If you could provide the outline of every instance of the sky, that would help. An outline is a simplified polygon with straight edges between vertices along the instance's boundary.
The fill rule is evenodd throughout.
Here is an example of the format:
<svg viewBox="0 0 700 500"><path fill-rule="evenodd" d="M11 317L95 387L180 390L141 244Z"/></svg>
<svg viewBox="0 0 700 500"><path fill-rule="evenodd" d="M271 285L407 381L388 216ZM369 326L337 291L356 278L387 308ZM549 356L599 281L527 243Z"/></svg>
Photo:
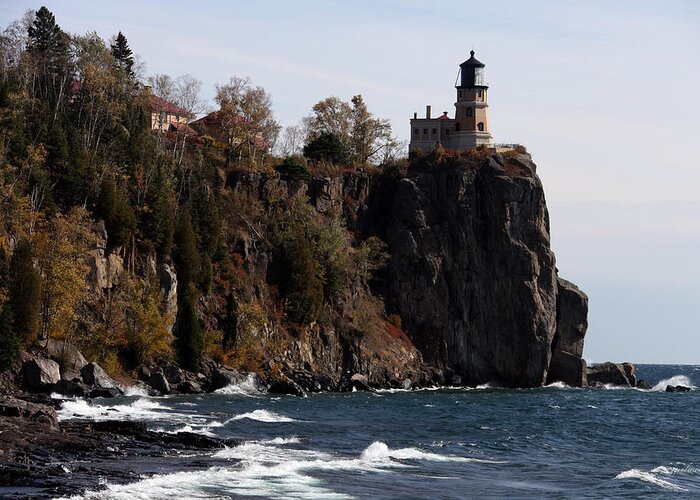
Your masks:
<svg viewBox="0 0 700 500"><path fill-rule="evenodd" d="M458 65L475 49L477 58L486 64L491 132L496 142L520 142L530 150L545 188L551 220L552 245L561 276L574 282L589 295L589 325L584 354L588 361L630 361L640 363L700 363L700 88L700 2L631 0L480 1L348 0L152 1L45 0L63 30L80 34L93 30L106 39L121 30L146 65L145 74L193 75L202 80L204 98L213 99L215 83L225 83L231 76L248 76L272 95L276 117L284 126L294 125L320 100L333 94L346 100L361 93L372 113L390 119L397 137L408 140L410 117L430 103L434 114L447 110L453 116ZM0 28L42 3L0 0Z"/></svg>

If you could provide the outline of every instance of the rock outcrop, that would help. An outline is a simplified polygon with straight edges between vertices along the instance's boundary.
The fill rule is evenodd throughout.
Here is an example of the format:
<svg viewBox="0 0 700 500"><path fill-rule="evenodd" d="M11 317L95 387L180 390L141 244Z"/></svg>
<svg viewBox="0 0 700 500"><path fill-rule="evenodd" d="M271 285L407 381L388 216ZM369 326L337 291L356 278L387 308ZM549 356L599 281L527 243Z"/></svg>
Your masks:
<svg viewBox="0 0 700 500"><path fill-rule="evenodd" d="M399 313L406 328L427 362L453 369L467 385L494 382L509 386L532 387L546 383L554 353L554 376L574 385L583 385L585 364L580 358L586 324L586 298L578 289L557 277L554 255L550 247L549 221L542 184L528 155L509 158L493 155L472 168L443 168L425 163L410 170L408 176L397 181L384 236L392 256L388 271L386 296L389 309Z"/></svg>
<svg viewBox="0 0 700 500"><path fill-rule="evenodd" d="M587 368L587 381L590 386L607 385L630 387L636 386L636 381L630 381L627 374L630 369L625 367L625 365L631 365L627 363L623 364L618 364L609 362L593 365Z"/></svg>
<svg viewBox="0 0 700 500"><path fill-rule="evenodd" d="M26 386L30 391L41 392L51 389L60 379L60 372L58 363L52 360L40 358L34 358L26 362L23 367L24 378Z"/></svg>

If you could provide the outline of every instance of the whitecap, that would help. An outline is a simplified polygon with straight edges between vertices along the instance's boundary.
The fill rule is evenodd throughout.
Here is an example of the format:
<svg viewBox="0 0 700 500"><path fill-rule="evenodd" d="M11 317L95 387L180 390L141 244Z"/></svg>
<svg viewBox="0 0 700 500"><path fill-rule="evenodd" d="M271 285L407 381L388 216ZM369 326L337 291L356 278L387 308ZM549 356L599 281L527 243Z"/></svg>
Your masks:
<svg viewBox="0 0 700 500"><path fill-rule="evenodd" d="M148 421L178 419L187 419L196 416L173 412L167 407L153 400L140 398L130 404L108 405L99 404L82 399L64 401L57 413L60 420L85 419L98 421L113 420L131 420Z"/></svg>
<svg viewBox="0 0 700 500"><path fill-rule="evenodd" d="M128 397L133 396L146 397L150 396L148 390L145 386L141 385L135 385L129 386L124 388L124 395Z"/></svg>
<svg viewBox="0 0 700 500"><path fill-rule="evenodd" d="M664 392L667 386L683 386L688 387L694 390L696 386L692 384L690 378L684 375L676 375L668 379L664 379L659 382L650 390L660 392Z"/></svg>
<svg viewBox="0 0 700 500"><path fill-rule="evenodd" d="M559 381L543 386L546 388L563 389L573 389L572 387L563 382Z"/></svg>
<svg viewBox="0 0 700 500"><path fill-rule="evenodd" d="M286 438L278 437L273 439L267 440L262 441L262 443L275 445L292 444L297 444L302 443L301 439L295 436Z"/></svg>
<svg viewBox="0 0 700 500"><path fill-rule="evenodd" d="M243 419L247 419L270 423L275 422L298 422L295 419L263 409L258 409L251 412L236 415L227 420L226 423Z"/></svg>
<svg viewBox="0 0 700 500"><path fill-rule="evenodd" d="M238 383L229 385L223 388L216 390L215 393L220 394L228 395L253 396L257 396L264 392L260 386L257 377L253 374L248 374L248 375L245 381Z"/></svg>
<svg viewBox="0 0 700 500"><path fill-rule="evenodd" d="M687 490L669 481L656 476L653 471L649 471L649 472L638 469L631 469L622 472L615 476L615 479L637 479L660 487L667 490L679 492L686 492Z"/></svg>
<svg viewBox="0 0 700 500"><path fill-rule="evenodd" d="M443 462L468 462L491 463L501 463L494 461L467 457L443 455L424 451L414 448L390 449L386 443L377 440L367 447L362 453L360 459L369 462L378 462L387 461L391 459L406 460L423 460Z"/></svg>

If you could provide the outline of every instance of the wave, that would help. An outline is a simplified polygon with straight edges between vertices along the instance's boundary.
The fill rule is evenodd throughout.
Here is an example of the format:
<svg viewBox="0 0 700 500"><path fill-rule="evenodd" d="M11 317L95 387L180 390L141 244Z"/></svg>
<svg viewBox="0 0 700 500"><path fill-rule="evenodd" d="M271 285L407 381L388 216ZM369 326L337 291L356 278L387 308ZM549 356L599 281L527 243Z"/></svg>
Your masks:
<svg viewBox="0 0 700 500"><path fill-rule="evenodd" d="M321 498L338 499L353 498L332 490L332 484L312 476L309 471L349 471L361 473L385 471L413 466L400 462L408 460L491 462L484 460L439 455L412 448L392 449L385 443L377 441L371 444L357 457L341 457L330 453L294 447L302 441L296 437L283 438L279 437L269 440L248 442L216 452L212 458L237 461L235 467L212 467L206 470L157 475L127 485L107 484L104 490L86 493L81 497L73 497L74 500L81 498L94 500L120 498L127 499L136 498L140 499L163 498L174 496L185 498L204 498L217 491L225 491L232 496L250 496L272 498Z"/></svg>
<svg viewBox="0 0 700 500"><path fill-rule="evenodd" d="M359 459L370 462L385 461L392 459L403 460L423 460L443 462L467 462L490 463L502 463L489 460L466 457L442 455L424 451L414 448L390 449L386 443L380 441L376 441L364 449Z"/></svg>
<svg viewBox="0 0 700 500"><path fill-rule="evenodd" d="M253 374L248 374L248 375L245 381L238 383L229 385L215 391L216 394L250 396L256 396L264 393L258 382L257 377Z"/></svg>
<svg viewBox="0 0 700 500"><path fill-rule="evenodd" d="M667 386L677 386L679 385L691 388L691 389L695 390L696 386L691 382L690 378L684 375L676 375L668 379L664 379L657 383L651 390L658 392L664 392Z"/></svg>
<svg viewBox="0 0 700 500"><path fill-rule="evenodd" d="M615 479L637 479L657 486L670 491L683 492L687 492L688 490L665 479L660 478L657 474L663 474L667 473L658 467L649 471L645 471L638 469L630 469L622 472L615 476ZM664 470L667 468L662 466Z"/></svg>
<svg viewBox="0 0 700 500"><path fill-rule="evenodd" d="M263 409L259 409L251 412L236 415L227 420L226 423L239 420L246 419L256 420L256 421L272 423L273 422L298 422L295 419Z"/></svg>
<svg viewBox="0 0 700 500"><path fill-rule="evenodd" d="M141 398L130 404L103 405L93 403L84 399L67 400L62 403L61 407L57 412L59 420L93 420L97 421L116 420L135 420L142 421L175 420L175 421L197 417L198 415L179 413L174 412L169 408L153 400Z"/></svg>
<svg viewBox="0 0 700 500"><path fill-rule="evenodd" d="M185 432L199 434L210 437L217 437L210 429L217 426L204 425L187 424L183 426L175 429L167 429L160 427L153 429L155 432L159 432L169 434L177 434Z"/></svg>
<svg viewBox="0 0 700 500"><path fill-rule="evenodd" d="M148 388L142 385L135 385L131 386L124 387L124 395L128 397L132 396L145 397L149 397L150 395L148 391Z"/></svg>

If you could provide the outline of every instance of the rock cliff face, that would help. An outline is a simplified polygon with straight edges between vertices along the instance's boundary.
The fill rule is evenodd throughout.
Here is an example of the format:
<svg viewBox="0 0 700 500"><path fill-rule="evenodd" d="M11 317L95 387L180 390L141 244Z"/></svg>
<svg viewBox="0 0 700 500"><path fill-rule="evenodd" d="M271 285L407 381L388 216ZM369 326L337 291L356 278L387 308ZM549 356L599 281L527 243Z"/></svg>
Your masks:
<svg viewBox="0 0 700 500"><path fill-rule="evenodd" d="M531 387L558 380L577 386L585 384L585 363L581 359L586 323L587 297L573 285L557 277L554 254L550 248L549 223L543 188L528 155L506 158L496 154L472 169L417 168L397 182L384 234L392 256L386 281L386 298L389 309L399 313L412 338L427 362L455 370L468 385L492 382L512 386Z"/></svg>
<svg viewBox="0 0 700 500"><path fill-rule="evenodd" d="M354 372L364 375L373 385L401 384L402 379L410 377L414 384L462 382L471 385L491 382L509 386L534 387L560 380L572 386L586 385L586 365L581 358L586 327L587 297L574 285L558 277L554 254L550 248L549 221L543 188L528 154L496 155L445 166L428 160L413 162L406 176L369 176L357 173L331 178L317 178L310 181L274 181L261 174L243 174L229 181L228 186L264 202L272 190L286 190L288 196L306 196L320 215L335 217L343 213L349 229L360 239L374 234L386 241L391 258L386 270L373 283L373 292L384 299L388 313L397 313L415 348L388 339L384 350L342 328L308 330L305 341L293 341L282 365L289 365L282 371L295 380L304 380L304 373L326 374L323 388L336 388ZM252 233L239 244L249 266L261 268L253 273L264 276L267 260L255 246L256 235Z"/></svg>

